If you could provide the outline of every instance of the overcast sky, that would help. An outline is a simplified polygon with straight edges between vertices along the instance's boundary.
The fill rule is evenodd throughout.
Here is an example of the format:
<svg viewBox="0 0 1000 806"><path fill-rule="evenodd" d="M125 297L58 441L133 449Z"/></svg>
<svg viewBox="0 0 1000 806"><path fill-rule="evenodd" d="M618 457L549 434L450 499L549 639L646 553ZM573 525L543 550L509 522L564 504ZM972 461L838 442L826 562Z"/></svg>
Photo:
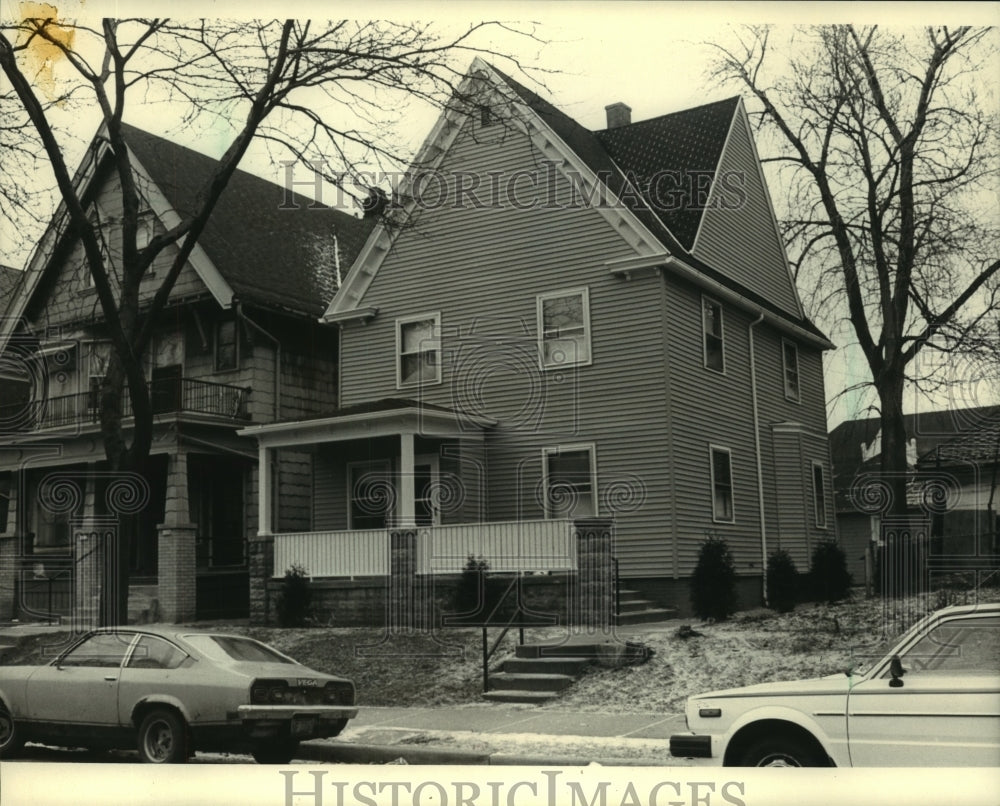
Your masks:
<svg viewBox="0 0 1000 806"><path fill-rule="evenodd" d="M736 90L714 86L705 76L712 41L728 41L730 24L748 22L819 24L825 22L879 22L883 24L963 23L1000 24L1000 3L747 3L587 2L475 3L455 2L281 3L175 0L168 5L171 16L260 17L271 15L324 18L333 13L343 17L434 20L458 30L471 21L489 19L538 21L538 35L545 45L509 36L496 39L495 49L514 53L525 67L558 72L545 75L545 88L533 86L587 128L604 128L606 105L620 100L632 107L633 121L649 118L733 95ZM230 138L213 138L178 127L179 115L164 114L163 107L130 107L127 121L218 157ZM149 16L166 11L163 5L125 1L94 0L66 2L53 1L62 16L92 23L102 16ZM860 379L864 371L856 358L843 351L827 360L828 393ZM433 126L435 110L415 111L406 121L407 136L415 149ZM17 246L25 241L18 233L0 232L0 262L20 266L26 255ZM248 155L243 168L279 181L280 177L261 148ZM98 122L74 113L73 123L82 144L91 137ZM995 401L996 389L964 393L960 406ZM831 411L831 424L860 413L860 402ZM18 5L10 0L0 0L5 17ZM531 86L531 78L515 73L515 78ZM51 184L51 175L39 176L35 181ZM777 196L781 191L772 178L772 193ZM15 173L4 166L4 175Z"/></svg>

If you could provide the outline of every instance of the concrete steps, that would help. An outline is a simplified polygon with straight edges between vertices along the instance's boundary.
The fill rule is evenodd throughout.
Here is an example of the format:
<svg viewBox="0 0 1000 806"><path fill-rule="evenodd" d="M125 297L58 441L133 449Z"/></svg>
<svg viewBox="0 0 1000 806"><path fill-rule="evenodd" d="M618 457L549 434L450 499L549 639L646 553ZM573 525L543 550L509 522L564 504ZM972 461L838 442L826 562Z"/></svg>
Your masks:
<svg viewBox="0 0 1000 806"><path fill-rule="evenodd" d="M676 610L658 607L652 602L642 598L642 594L637 591L621 589L618 595L618 611L615 616L615 624L621 626L670 620L676 616Z"/></svg>
<svg viewBox="0 0 1000 806"><path fill-rule="evenodd" d="M514 658L506 659L501 666L502 671L490 674L490 691L483 694L484 699L491 701L533 704L539 704L553 699L572 684L598 657L598 646L585 644L569 645L526 644L517 646Z"/></svg>

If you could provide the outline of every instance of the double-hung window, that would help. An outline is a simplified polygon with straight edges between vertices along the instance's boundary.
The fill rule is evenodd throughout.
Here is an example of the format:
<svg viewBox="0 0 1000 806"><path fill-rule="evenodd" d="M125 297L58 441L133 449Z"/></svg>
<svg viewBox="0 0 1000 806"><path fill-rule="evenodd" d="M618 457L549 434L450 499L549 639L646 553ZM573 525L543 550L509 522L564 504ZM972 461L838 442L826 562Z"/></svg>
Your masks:
<svg viewBox="0 0 1000 806"><path fill-rule="evenodd" d="M799 366L797 346L792 342L783 339L782 346L785 399L797 402L800 398Z"/></svg>
<svg viewBox="0 0 1000 806"><path fill-rule="evenodd" d="M397 387L404 387L441 382L441 328L440 315L436 313L396 320L397 336Z"/></svg>
<svg viewBox="0 0 1000 806"><path fill-rule="evenodd" d="M726 448L711 446L710 451L710 473L711 479L713 520L719 522L734 522L733 482L731 456L730 450Z"/></svg>
<svg viewBox="0 0 1000 806"><path fill-rule="evenodd" d="M215 371L223 371L237 369L239 365L239 338L238 325L235 319L224 319L216 323L215 354Z"/></svg>
<svg viewBox="0 0 1000 806"><path fill-rule="evenodd" d="M570 518L593 517L598 514L596 490L595 446L588 444L543 448L543 462L544 510L547 518Z"/></svg>
<svg viewBox="0 0 1000 806"><path fill-rule="evenodd" d="M725 371L723 310L721 304L706 297L703 301L702 311L704 362L705 367L721 372Z"/></svg>
<svg viewBox="0 0 1000 806"><path fill-rule="evenodd" d="M541 294L536 299L537 314L539 357L542 368L547 369L576 365L587 365L591 363L591 351L589 293L587 288Z"/></svg>

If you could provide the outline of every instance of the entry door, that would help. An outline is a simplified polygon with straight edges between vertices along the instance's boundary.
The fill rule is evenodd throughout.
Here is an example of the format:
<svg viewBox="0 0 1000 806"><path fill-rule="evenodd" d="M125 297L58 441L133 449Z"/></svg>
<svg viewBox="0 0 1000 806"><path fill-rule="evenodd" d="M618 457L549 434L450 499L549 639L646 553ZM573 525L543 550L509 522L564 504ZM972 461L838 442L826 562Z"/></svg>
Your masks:
<svg viewBox="0 0 1000 806"><path fill-rule="evenodd" d="M416 526L428 526L440 524L440 507L442 491L440 485L439 458L436 454L416 455L414 462L414 514Z"/></svg>

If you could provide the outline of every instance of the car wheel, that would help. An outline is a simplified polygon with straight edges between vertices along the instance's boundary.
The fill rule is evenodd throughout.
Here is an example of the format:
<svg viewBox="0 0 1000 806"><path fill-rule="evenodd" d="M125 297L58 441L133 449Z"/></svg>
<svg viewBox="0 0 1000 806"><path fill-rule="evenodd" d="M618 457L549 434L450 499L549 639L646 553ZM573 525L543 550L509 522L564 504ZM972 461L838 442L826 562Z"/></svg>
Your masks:
<svg viewBox="0 0 1000 806"><path fill-rule="evenodd" d="M788 737L769 737L752 742L738 759L737 766L754 767L812 767L825 766L822 757L812 748Z"/></svg>
<svg viewBox="0 0 1000 806"><path fill-rule="evenodd" d="M6 707L0 705L0 758L10 758L20 750L24 743L21 732L18 727L11 714Z"/></svg>
<svg viewBox="0 0 1000 806"><path fill-rule="evenodd" d="M188 758L185 723L175 712L164 709L157 709L146 715L140 725L138 737L138 749L141 760L148 763L184 763Z"/></svg>
<svg viewBox="0 0 1000 806"><path fill-rule="evenodd" d="M299 741L290 739L274 740L257 745L252 751L252 756L258 764L288 764L298 751Z"/></svg>
<svg viewBox="0 0 1000 806"><path fill-rule="evenodd" d="M327 734L327 737L336 737L342 732L347 725L349 720L345 719L339 719L341 720L332 721L329 726Z"/></svg>

